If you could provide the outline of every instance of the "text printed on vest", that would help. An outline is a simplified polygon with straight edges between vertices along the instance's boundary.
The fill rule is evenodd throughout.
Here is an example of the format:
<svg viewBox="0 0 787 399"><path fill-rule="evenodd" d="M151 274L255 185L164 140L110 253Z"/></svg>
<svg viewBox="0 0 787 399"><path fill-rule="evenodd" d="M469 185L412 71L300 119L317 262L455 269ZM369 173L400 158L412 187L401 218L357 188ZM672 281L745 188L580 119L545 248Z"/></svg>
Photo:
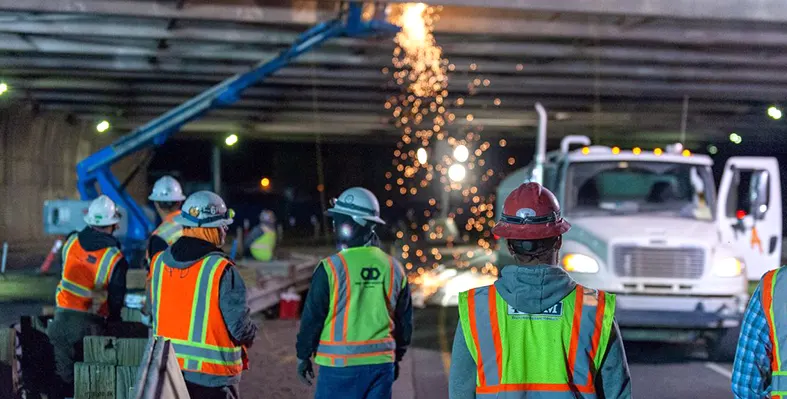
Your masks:
<svg viewBox="0 0 787 399"><path fill-rule="evenodd" d="M508 315L515 319L533 319L552 318L556 318L562 316L563 312L563 306L562 302L559 302L554 305L550 307L539 313L532 313L534 314L519 311L512 306L508 304Z"/></svg>

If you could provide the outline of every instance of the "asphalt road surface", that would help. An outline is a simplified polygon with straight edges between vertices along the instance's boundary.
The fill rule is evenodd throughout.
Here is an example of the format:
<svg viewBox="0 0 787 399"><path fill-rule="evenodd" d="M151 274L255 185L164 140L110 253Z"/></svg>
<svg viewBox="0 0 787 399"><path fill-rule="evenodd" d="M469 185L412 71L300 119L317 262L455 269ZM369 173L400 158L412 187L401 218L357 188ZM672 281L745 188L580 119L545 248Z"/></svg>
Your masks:
<svg viewBox="0 0 787 399"><path fill-rule="evenodd" d="M632 397L639 399L657 398L661 399L710 397L715 398L733 398L730 388L730 372L733 366L729 363L711 363L702 349L694 346L636 342L624 342L632 377ZM415 398L447 398L447 371L450 364L450 351L458 317L456 308L429 307L415 311L415 329L413 345Z"/></svg>

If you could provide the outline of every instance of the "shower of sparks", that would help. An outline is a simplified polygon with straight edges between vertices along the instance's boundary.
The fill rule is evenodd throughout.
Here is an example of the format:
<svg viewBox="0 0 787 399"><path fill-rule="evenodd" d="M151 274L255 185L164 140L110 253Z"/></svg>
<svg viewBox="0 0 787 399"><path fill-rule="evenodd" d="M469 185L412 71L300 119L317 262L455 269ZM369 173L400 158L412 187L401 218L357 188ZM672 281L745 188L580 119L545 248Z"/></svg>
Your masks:
<svg viewBox="0 0 787 399"><path fill-rule="evenodd" d="M446 60L432 33L442 7L432 7L418 2L392 5L391 21L402 27L395 39L396 47L392 57L393 68L384 68L383 72L391 77L392 85L401 89L400 94L391 96L384 105L392 114L394 125L403 132L393 152L392 170L386 173L387 182L384 189L393 197L385 202L388 207L414 200L427 201L429 206L408 210L406 222L401 223L396 235L401 257L407 269L415 272L420 276L447 260L455 265L484 273L497 274L497 268L489 262L482 263L474 262L479 256L491 254L493 250L490 229L494 224L494 189L500 177L484 157L493 144L482 139L483 127L471 112L463 112L462 108L469 103L487 107L471 97L494 83L480 75L483 69L474 63L462 67L468 81L466 93L449 100L448 73L459 74L458 67ZM458 245L477 245L474 250L452 251L449 258L435 247L426 248L419 238L427 242L444 241L451 247ZM457 226L460 236L453 236L437 218L448 204L443 203L444 193L450 196L451 208L446 211L449 220ZM465 168L467 176L461 181L451 181L447 172L453 164L461 164ZM495 98L490 104L501 106L501 99ZM460 148L459 152L461 163L454 155L456 148ZM505 148L506 140L501 140L495 144Z"/></svg>

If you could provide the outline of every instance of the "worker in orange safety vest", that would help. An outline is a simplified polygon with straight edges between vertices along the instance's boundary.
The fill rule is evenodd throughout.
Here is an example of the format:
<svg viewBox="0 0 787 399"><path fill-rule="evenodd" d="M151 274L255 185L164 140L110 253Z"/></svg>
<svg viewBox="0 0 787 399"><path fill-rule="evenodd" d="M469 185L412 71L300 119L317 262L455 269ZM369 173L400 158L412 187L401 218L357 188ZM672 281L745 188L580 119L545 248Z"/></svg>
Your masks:
<svg viewBox="0 0 787 399"><path fill-rule="evenodd" d="M208 191L200 191L188 197L174 221L184 227L182 236L164 251L154 255L151 265L151 282L148 298L151 307L153 335L171 340L191 398L239 398L238 386L245 363L245 348L252 346L258 328L250 320L244 283L234 264L220 248L224 244L229 226L233 223L233 211L228 209L220 196Z"/></svg>
<svg viewBox="0 0 787 399"><path fill-rule="evenodd" d="M571 227L561 215L560 206L552 193L537 183L524 183L505 198L501 219L492 230L495 235L504 239L510 253L516 260L516 264L501 267L499 279L492 285L476 288L459 294L459 321L453 346L448 396L452 399L487 398L631 398L630 377L622 342L615 319L615 296L577 283L557 264L563 236Z"/></svg>
<svg viewBox="0 0 787 399"><path fill-rule="evenodd" d="M105 322L120 322L122 309L126 292L126 273L129 266L120 251L120 244L113 234L118 228L120 217L115 204L108 196L102 195L91 203L84 219L87 225L82 231L71 233L66 240L62 250L62 275L56 291L56 307L53 321L49 323L47 331L50 341L53 346L56 376L55 397L72 397L74 393L74 363L82 361L83 353L82 345L84 336L100 334L105 328Z"/></svg>

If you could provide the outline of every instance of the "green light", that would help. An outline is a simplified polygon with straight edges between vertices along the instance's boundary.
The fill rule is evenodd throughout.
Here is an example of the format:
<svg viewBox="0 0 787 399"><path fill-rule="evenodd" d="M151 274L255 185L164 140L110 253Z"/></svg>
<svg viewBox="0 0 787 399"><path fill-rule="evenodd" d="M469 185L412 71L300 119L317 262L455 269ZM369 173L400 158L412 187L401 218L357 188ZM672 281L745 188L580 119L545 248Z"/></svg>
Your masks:
<svg viewBox="0 0 787 399"><path fill-rule="evenodd" d="M225 138L225 144L228 146L232 146L238 142L238 136L235 134L231 134Z"/></svg>
<svg viewBox="0 0 787 399"><path fill-rule="evenodd" d="M107 131L110 127L110 123L108 121L104 120L97 124L96 129L99 133L103 133Z"/></svg>
<svg viewBox="0 0 787 399"><path fill-rule="evenodd" d="M713 146L712 144L707 146L707 150L709 154L714 155L718 153L718 149L714 144Z"/></svg>
<svg viewBox="0 0 787 399"><path fill-rule="evenodd" d="M8 86L6 83L2 82L1 84L0 82L0 96L8 91Z"/></svg>
<svg viewBox="0 0 787 399"><path fill-rule="evenodd" d="M781 119L782 115L782 111L777 107L776 106L772 106L768 108L767 112L770 117L776 120L777 120Z"/></svg>
<svg viewBox="0 0 787 399"><path fill-rule="evenodd" d="M736 144L740 144L742 140L742 137L736 133L734 132L732 133L731 133L729 137L730 141Z"/></svg>

